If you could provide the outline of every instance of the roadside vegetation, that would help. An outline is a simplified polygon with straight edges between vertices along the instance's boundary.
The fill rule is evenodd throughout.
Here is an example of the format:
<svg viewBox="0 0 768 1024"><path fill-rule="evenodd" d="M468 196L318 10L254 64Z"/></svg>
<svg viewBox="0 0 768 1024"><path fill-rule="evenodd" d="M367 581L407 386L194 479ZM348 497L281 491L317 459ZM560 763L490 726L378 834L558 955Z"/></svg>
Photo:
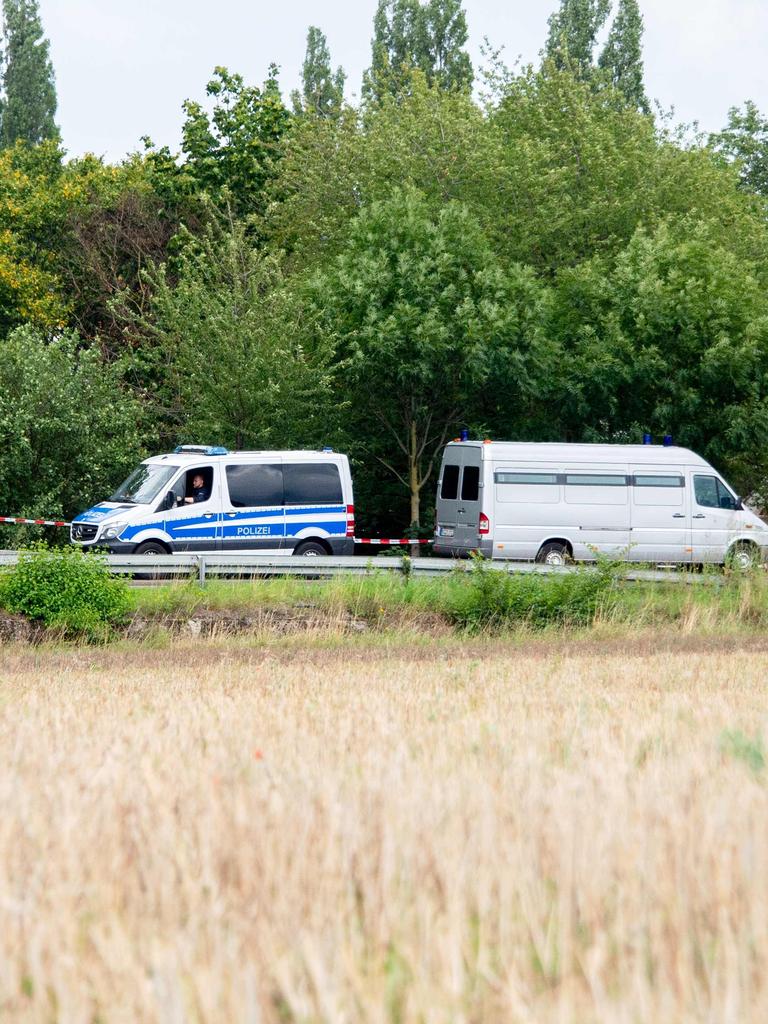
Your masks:
<svg viewBox="0 0 768 1024"><path fill-rule="evenodd" d="M45 628L35 634L37 641L52 639L110 642L145 631L173 633L193 621L218 634L285 632L303 628L343 634L358 631L394 634L413 632L468 635L550 631L619 630L634 631L661 626L688 632L759 631L768 626L768 577L764 571L681 573L667 580L645 581L628 578L628 566L607 561L565 572L510 573L481 559L461 564L443 576L427 578L378 570L369 562L366 574L313 580L284 577L240 581L214 580L201 587L197 580L187 579L130 588L126 580L112 577L104 559L74 548L61 550L36 547L22 552L18 565L0 570L0 612L19 614Z"/></svg>

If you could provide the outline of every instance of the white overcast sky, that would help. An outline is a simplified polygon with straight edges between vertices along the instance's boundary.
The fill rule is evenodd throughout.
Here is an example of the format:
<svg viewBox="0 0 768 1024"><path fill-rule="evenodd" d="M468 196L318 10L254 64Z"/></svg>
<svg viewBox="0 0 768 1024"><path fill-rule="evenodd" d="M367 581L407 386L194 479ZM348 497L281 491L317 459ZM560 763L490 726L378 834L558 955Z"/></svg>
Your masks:
<svg viewBox="0 0 768 1024"><path fill-rule="evenodd" d="M74 156L90 151L114 160L137 148L142 134L177 150L182 119L181 104L185 98L204 98L205 85L217 64L241 73L249 83L260 84L270 62L278 63L285 97L298 83L307 27L316 23L327 35L334 64L341 63L348 75L348 94L358 94L362 72L369 62L374 0L55 0L39 0L45 29L50 40L59 97L58 120L68 152ZM640 0L645 20L646 82L649 94L666 108L674 106L678 121L698 121L704 131L721 128L729 108L751 97L768 114L768 0ZM481 42L486 35L495 47L503 46L507 63L535 61L546 37L548 16L558 5L557 0L465 0L472 56L477 66Z"/></svg>

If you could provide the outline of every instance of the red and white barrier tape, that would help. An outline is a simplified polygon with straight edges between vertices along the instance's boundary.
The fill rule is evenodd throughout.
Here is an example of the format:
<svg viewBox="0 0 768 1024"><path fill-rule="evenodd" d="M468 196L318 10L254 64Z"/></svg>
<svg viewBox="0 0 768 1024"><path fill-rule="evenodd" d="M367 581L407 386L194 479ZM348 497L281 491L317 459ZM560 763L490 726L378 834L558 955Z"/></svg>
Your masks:
<svg viewBox="0 0 768 1024"><path fill-rule="evenodd" d="M386 545L390 546L421 545L428 545L434 542L430 539L396 538L355 538L353 543L365 545ZM69 521L24 518L18 517L0 517L0 523L16 525L27 525L61 527L68 527L72 525Z"/></svg>
<svg viewBox="0 0 768 1024"><path fill-rule="evenodd" d="M388 538L382 539L354 538L356 544L385 545L426 545L434 543L432 539L420 539L404 538L396 539Z"/></svg>
<svg viewBox="0 0 768 1024"><path fill-rule="evenodd" d="M56 527L68 527L72 524L66 521L39 519L32 519L16 517L0 517L0 523L19 525L51 526Z"/></svg>

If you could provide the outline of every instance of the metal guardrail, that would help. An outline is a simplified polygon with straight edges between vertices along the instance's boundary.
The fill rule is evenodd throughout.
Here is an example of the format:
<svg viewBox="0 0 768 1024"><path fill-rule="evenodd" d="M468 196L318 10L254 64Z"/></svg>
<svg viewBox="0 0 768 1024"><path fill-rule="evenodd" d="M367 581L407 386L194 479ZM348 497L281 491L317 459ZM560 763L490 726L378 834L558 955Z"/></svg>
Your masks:
<svg viewBox="0 0 768 1024"><path fill-rule="evenodd" d="M106 560L113 574L147 579L194 578L202 585L210 578L256 579L277 576L295 576L301 578L324 578L381 573L395 573L420 577L436 577L472 571L473 563L468 560L429 558L411 558L407 556L350 557L262 556L250 553L210 553L195 554L152 555L107 555ZM631 581L670 582L686 584L699 583L717 578L698 575L684 570L629 569L621 578ZM528 562L511 562L507 560L493 560L486 563L489 568L510 573L550 575L577 572L577 567L554 567ZM0 551L0 566L16 564L18 551Z"/></svg>

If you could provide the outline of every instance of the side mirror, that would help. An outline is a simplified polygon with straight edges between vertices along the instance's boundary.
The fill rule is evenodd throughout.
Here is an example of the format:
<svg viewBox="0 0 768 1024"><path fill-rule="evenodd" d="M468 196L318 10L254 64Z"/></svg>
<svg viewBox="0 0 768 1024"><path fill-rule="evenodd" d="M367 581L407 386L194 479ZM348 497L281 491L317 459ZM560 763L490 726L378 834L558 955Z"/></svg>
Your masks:
<svg viewBox="0 0 768 1024"><path fill-rule="evenodd" d="M742 497L737 497L735 503L735 511L744 511L745 509Z"/></svg>
<svg viewBox="0 0 768 1024"><path fill-rule="evenodd" d="M165 499L163 503L163 510L167 511L173 509L176 504L176 497L175 492L171 490L167 492Z"/></svg>

